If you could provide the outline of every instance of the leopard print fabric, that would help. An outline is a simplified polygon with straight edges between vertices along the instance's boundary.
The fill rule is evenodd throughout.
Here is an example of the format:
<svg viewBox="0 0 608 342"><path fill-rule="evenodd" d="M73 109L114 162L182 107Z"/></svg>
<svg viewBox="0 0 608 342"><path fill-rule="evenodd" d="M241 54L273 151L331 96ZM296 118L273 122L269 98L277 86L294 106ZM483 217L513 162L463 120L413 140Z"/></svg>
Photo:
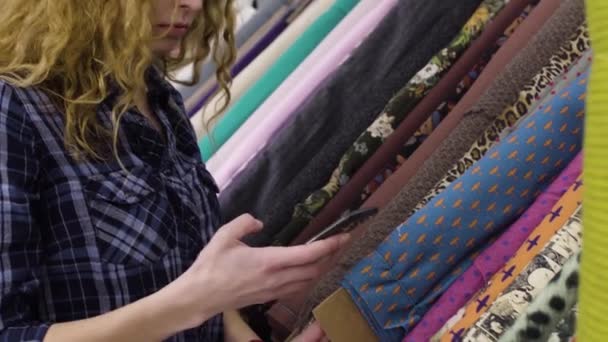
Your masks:
<svg viewBox="0 0 608 342"><path fill-rule="evenodd" d="M519 94L517 101L512 105L508 107L496 118L492 124L461 159L457 162L416 207L410 215L424 206L445 189L455 180L464 174L474 163L482 158L491 147L514 128L518 122L527 115L549 90L550 86L555 79L566 72L573 63L583 55L590 47L590 42L587 27L584 23L577 31L568 45L562 47L559 54L554 55L551 59L549 65L545 66Z"/></svg>

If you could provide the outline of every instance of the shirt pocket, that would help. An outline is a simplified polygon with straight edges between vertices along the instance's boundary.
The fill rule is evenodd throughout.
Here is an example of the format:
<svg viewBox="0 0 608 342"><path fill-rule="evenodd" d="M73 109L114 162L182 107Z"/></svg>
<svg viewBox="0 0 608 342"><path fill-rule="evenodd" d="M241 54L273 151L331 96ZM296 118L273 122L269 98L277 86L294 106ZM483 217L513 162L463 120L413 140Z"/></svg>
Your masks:
<svg viewBox="0 0 608 342"><path fill-rule="evenodd" d="M151 169L144 167L139 167L128 171L120 170L91 176L86 183L87 202L95 232L96 240L102 261L111 264L136 266L141 265L151 265L157 262L177 246L175 236L176 224L172 208L159 178Z"/></svg>

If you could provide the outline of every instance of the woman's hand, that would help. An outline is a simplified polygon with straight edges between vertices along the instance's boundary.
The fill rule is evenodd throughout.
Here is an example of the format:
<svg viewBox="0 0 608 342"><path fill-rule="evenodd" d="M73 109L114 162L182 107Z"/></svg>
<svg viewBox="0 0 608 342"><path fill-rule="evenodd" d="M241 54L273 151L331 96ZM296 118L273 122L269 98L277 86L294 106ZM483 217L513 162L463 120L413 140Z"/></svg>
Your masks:
<svg viewBox="0 0 608 342"><path fill-rule="evenodd" d="M291 342L322 342L329 341L321 327L319 323L315 321L310 325L303 330L302 333L295 337Z"/></svg>
<svg viewBox="0 0 608 342"><path fill-rule="evenodd" d="M77 341L85 339L89 341L142 341L163 340L183 330L196 327L217 314L254 304L271 301L309 287L312 282L323 273L328 258L335 258L337 251L349 240L347 235L333 237L307 245L288 247L251 248L240 242L241 238L262 228L262 224L248 215L244 215L222 227L200 254L189 270L169 285L157 292L113 311L91 318L69 322L52 324L45 337L44 341ZM295 342L314 342L325 341L319 325L312 325L296 338Z"/></svg>
<svg viewBox="0 0 608 342"><path fill-rule="evenodd" d="M210 242L202 251L190 269L169 286L177 301L184 300L183 308L190 317L187 328L195 327L214 315L224 311L237 309L251 305L268 302L307 289L313 281L322 275L326 267L326 258L332 258L349 239L348 235L340 235L306 245L290 247L276 247L252 248L240 241L244 236L262 229L262 223L249 215L242 215L221 228Z"/></svg>

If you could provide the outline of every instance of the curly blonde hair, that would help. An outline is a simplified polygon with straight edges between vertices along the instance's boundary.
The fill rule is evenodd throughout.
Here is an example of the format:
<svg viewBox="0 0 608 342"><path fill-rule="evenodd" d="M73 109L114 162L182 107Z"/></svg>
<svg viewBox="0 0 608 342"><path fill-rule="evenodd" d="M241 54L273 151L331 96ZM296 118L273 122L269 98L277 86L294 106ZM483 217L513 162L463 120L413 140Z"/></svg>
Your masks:
<svg viewBox="0 0 608 342"><path fill-rule="evenodd" d="M183 39L179 55L160 58L153 56L149 43L153 40L151 17L152 6L148 0L3 0L0 15L0 78L20 87L38 86L62 106L65 116L65 144L75 155L104 159L99 147L112 139L116 158L118 129L121 116L133 103L138 89L145 89L145 72L154 64L169 78L170 72L183 65L194 62L195 72L191 80L181 83L194 84L198 81L200 68L205 58L210 56L216 64L216 76L225 97L224 108L229 101L230 65L235 61L234 32L235 17L232 0L204 1L201 13L192 23L190 33ZM96 108L109 94L111 86L118 87L120 97L113 109L112 129L105 128L96 117Z"/></svg>

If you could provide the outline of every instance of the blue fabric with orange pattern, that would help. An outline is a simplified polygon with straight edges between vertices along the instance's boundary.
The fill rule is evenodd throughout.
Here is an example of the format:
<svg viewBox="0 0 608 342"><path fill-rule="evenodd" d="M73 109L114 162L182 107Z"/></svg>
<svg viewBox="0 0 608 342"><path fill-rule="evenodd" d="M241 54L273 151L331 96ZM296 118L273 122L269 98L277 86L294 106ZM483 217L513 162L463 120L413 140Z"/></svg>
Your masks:
<svg viewBox="0 0 608 342"><path fill-rule="evenodd" d="M433 302L471 263L472 258L487 244L488 240L511 224L569 163L581 149L585 98L588 72L584 72L559 93L544 100L545 104L523 121L517 129L493 148L461 177L399 227L370 255L359 262L345 278L342 284L362 312L381 341L400 341L425 313Z"/></svg>

